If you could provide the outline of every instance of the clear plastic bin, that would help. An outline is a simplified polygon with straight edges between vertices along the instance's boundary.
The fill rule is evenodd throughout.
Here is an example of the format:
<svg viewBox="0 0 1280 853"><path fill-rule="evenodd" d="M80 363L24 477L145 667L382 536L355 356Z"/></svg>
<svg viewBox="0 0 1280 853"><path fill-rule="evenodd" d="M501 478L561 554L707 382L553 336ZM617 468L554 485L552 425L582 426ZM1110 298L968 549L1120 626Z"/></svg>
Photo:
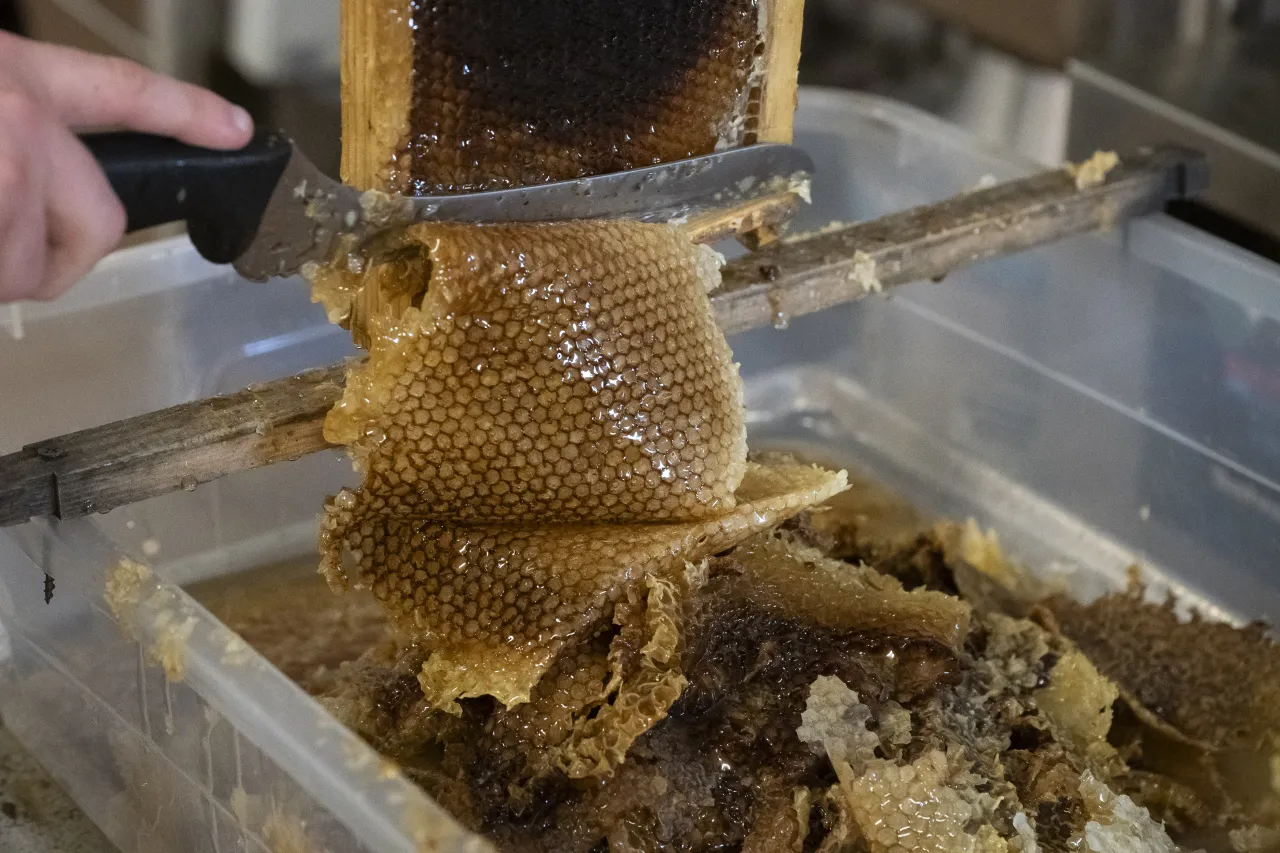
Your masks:
<svg viewBox="0 0 1280 853"><path fill-rule="evenodd" d="M1117 585L1129 564L1141 564L1157 590L1169 584L1214 615L1243 619L1280 615L1280 333L1280 269L1156 215L1112 235L1086 237L955 274L942 285L922 284L733 340L745 373L754 446L795 447L865 469L927 510L996 527L1009 549L1039 571L1064 573L1083 596ZM458 851L482 846L284 677L246 648L180 590L184 584L313 552L321 499L354 477L336 454L321 454L122 509L90 520L54 525L38 522L0 532L0 620L8 634L0 702L5 721L122 849L202 851ZM69 302L26 312L23 340L15 340L0 309L0 453L27 442L336 361L349 351L344 334L326 325L299 282L252 286L201 262L179 241L116 255ZM874 217L1030 170L938 121L893 103L845 93L806 91L802 97L798 136L822 170L801 228ZM155 575L133 588L117 567L122 554L156 566ZM110 579L127 630L122 633L103 595ZM45 571L58 581L51 603L44 603Z"/></svg>

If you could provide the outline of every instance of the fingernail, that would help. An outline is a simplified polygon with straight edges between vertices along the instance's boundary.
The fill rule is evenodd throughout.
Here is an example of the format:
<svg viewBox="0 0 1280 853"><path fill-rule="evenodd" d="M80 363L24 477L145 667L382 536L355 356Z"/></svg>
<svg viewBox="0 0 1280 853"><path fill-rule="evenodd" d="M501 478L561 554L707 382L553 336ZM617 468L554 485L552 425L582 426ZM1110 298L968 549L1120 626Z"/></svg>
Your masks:
<svg viewBox="0 0 1280 853"><path fill-rule="evenodd" d="M253 119L247 111L239 106L234 106L232 113L232 122L236 129L242 133L247 133L253 130L254 124Z"/></svg>

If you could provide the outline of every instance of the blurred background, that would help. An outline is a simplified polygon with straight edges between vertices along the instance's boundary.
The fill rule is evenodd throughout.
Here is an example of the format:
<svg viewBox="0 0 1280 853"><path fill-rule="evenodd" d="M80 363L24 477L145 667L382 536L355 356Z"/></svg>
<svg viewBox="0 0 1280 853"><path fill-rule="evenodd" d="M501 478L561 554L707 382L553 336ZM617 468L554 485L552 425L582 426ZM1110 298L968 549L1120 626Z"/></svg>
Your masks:
<svg viewBox="0 0 1280 853"><path fill-rule="evenodd" d="M1100 147L1126 148L1161 139L1180 140L1210 152L1215 170L1214 207L1232 220L1275 239L1280 231L1280 0L808 0L802 83L865 90L900 99L958 123L989 142L1047 164L1085 155ZM261 120L291 132L319 163L335 171L338 160L338 0L0 0L0 24L36 37L124 55L170 73L214 87L248 106Z"/></svg>

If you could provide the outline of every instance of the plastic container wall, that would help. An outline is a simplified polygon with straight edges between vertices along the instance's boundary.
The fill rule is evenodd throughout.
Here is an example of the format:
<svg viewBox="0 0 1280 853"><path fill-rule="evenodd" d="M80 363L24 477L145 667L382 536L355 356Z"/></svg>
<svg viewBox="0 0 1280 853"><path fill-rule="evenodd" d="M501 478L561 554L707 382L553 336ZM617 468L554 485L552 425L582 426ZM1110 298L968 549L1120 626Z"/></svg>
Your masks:
<svg viewBox="0 0 1280 853"><path fill-rule="evenodd" d="M795 321L787 331L760 330L733 341L748 380L757 441L790 439L798 414L826 424L822 430L889 457L881 476L908 477L908 493L940 512L995 523L1036 563L1067 558L1119 581L1129 560L1175 582L1209 608L1243 619L1280 617L1280 287L1280 267L1161 215L1143 218L1112 234L1084 236L952 274L941 284L917 283L878 298ZM798 227L817 227L832 219L860 220L964 192L987 178L1007 179L1032 168L988 151L943 123L894 104L835 92L808 91L803 104L800 140L818 162L813 205ZM1046 549L1038 514L1018 505L999 508L981 483L988 474L1019 490L1083 524L1079 546ZM873 410L891 419L853 439L853 423ZM1114 555L1106 565L1096 564L1102 539ZM963 471L941 466L962 461Z"/></svg>
<svg viewBox="0 0 1280 853"><path fill-rule="evenodd" d="M1280 363L1270 344L1280 270L1155 216L1110 236L1084 238L955 274L942 285L923 284L733 340L747 380L753 444L798 447L841 464L859 464L930 511L992 525L1034 567L1068 572L1084 595L1117 584L1135 560L1220 612L1247 618L1280 613L1280 585L1272 575L1280 531L1274 394ZM117 843L128 850L291 850L370 851L461 850L476 845L418 791L180 591L186 583L313 552L317 513L323 497L353 477L346 461L322 453L73 523L0 530L0 614L11 648L0 699L5 720ZM198 262L187 244L113 257L76 298L94 300L94 284L117 287L113 298L32 311L19 341L0 326L0 453L27 442L336 361L349 351L344 334L328 326L299 283L250 285ZM944 197L1027 168L918 113L876 99L812 91L803 94L798 136L822 169L803 228L872 217ZM154 564L155 575L134 586L121 554ZM122 633L105 595L109 580L125 629ZM58 581L52 602L44 604L44 572Z"/></svg>
<svg viewBox="0 0 1280 853"><path fill-rule="evenodd" d="M121 509L89 520L52 525L40 521L0 532L0 709L6 724L122 850L149 851L456 851L485 849L395 770L182 592L180 584L315 550L317 513L324 495L353 476L349 462L330 452ZM108 259L68 305L34 306L22 319L21 337L0 328L0 383L4 396L0 453L17 449L22 443L261 382L339 360L353 352L345 332L330 326L299 281L256 286L204 264L183 243L132 250ZM121 560L126 554L158 568L143 579ZM56 580L51 599L45 602L45 573Z"/></svg>

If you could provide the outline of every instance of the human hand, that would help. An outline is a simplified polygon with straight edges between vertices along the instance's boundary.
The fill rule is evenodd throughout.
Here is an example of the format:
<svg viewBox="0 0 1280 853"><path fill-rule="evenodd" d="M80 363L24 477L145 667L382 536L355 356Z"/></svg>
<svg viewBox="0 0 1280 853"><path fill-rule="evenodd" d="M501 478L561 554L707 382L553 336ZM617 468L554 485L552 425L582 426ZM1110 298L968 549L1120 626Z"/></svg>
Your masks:
<svg viewBox="0 0 1280 853"><path fill-rule="evenodd" d="M127 60L94 55L69 48L39 43L0 32L0 303L23 299L49 300L64 292L118 245L126 226L126 213L93 157L74 135L76 129L115 127L174 137L186 143L209 148L236 149L249 143L254 128L248 113L207 91L154 73Z"/></svg>

